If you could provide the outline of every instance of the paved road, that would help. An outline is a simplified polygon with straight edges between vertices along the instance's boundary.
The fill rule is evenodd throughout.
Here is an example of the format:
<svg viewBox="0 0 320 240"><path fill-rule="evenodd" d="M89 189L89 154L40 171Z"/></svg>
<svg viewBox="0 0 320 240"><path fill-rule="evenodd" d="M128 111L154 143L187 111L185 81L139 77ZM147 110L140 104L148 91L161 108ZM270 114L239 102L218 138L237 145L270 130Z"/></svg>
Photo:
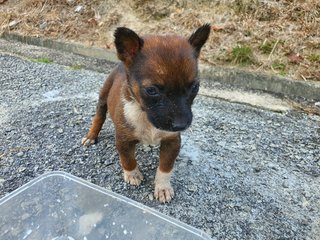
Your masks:
<svg viewBox="0 0 320 240"><path fill-rule="evenodd" d="M170 204L162 205L152 199L153 181L157 165L158 148L140 147L138 151L138 159L145 179L140 187L129 186L123 182L117 155L114 144L114 129L109 119L104 126L98 144L89 148L82 147L79 142L89 127L95 108L98 91L106 74L85 70L73 70L62 65L37 63L0 50L0 197L10 192L45 172L53 170L62 170L140 202L202 230L208 233L215 239L320 239L320 144L319 117L293 111L278 113L202 96L197 97L194 107L194 121L192 127L183 134L183 146L176 165L172 181L177 196ZM72 56L69 61L79 61L80 57Z"/></svg>

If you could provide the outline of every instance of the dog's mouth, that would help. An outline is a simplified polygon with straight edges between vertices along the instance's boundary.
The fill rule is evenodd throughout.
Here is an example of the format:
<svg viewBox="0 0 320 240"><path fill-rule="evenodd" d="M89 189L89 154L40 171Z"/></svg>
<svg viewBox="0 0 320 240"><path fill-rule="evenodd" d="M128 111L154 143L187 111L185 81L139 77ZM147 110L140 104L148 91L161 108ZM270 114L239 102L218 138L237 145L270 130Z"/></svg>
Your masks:
<svg viewBox="0 0 320 240"><path fill-rule="evenodd" d="M189 127L182 127L184 128L180 127L176 127L164 128L155 126L156 128L162 131L171 132L181 132L187 129Z"/></svg>
<svg viewBox="0 0 320 240"><path fill-rule="evenodd" d="M187 121L183 122L183 121L178 122L166 121L157 121L157 119L150 119L150 121L154 127L160 130L170 132L180 132L184 131L191 125L191 121Z"/></svg>
<svg viewBox="0 0 320 240"><path fill-rule="evenodd" d="M188 125L173 125L170 129L171 132L181 132L186 130L190 125L191 124L186 124Z"/></svg>

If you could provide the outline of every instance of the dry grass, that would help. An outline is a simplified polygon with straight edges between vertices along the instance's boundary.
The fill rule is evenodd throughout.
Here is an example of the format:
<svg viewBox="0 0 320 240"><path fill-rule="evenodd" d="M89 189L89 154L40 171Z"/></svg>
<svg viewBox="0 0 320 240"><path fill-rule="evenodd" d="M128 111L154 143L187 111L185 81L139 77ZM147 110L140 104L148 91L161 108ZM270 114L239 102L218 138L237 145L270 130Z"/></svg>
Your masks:
<svg viewBox="0 0 320 240"><path fill-rule="evenodd" d="M254 60L249 64L238 66L246 69L291 77L295 79L320 81L319 59L320 53L320 0L245 0L215 1L203 0L196 1L182 0L161 0L157 1L145 0L96 0L92 1L78 0L11 0L0 4L0 31L8 31L35 36L44 36L57 39L62 39L109 48L113 48L113 31L118 26L125 26L130 27L141 33L178 33L187 36L196 28L204 23L210 22L213 26L213 31L208 42L205 46L200 59L210 64L229 66L238 65L237 61L229 61L234 49L238 46L246 46L251 49ZM293 61L289 58L294 55L301 56L301 61ZM76 7L80 5L84 8L79 12L75 12Z"/></svg>

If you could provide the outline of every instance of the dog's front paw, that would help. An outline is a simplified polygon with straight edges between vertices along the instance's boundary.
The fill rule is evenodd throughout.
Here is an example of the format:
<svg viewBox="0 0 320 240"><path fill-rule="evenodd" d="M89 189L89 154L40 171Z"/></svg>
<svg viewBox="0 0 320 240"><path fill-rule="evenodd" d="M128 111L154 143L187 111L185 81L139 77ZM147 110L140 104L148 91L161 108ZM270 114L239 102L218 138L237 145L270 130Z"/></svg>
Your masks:
<svg viewBox="0 0 320 240"><path fill-rule="evenodd" d="M90 136L90 134L86 134L88 135L81 140L82 145L87 146L89 146L96 143L96 138Z"/></svg>
<svg viewBox="0 0 320 240"><path fill-rule="evenodd" d="M174 192L173 188L172 188L170 183L165 185L157 184L156 183L155 188L154 197L162 203L170 202L174 196Z"/></svg>
<svg viewBox="0 0 320 240"><path fill-rule="evenodd" d="M172 172L167 173L163 172L162 173L158 167L155 179L155 188L154 197L162 203L170 202L174 196L174 191L170 183L171 173Z"/></svg>
<svg viewBox="0 0 320 240"><path fill-rule="evenodd" d="M129 184L137 186L140 185L141 181L143 180L143 176L140 171L137 164L135 169L131 171L123 170L124 172L124 181Z"/></svg>

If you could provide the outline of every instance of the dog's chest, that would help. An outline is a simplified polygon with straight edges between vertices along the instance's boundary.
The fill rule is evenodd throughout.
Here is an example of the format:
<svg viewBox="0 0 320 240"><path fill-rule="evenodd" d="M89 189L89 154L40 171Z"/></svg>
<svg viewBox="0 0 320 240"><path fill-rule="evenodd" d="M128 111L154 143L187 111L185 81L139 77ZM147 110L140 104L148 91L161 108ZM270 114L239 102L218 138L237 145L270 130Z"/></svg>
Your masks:
<svg viewBox="0 0 320 240"><path fill-rule="evenodd" d="M134 101L131 101L123 100L124 104L124 113L125 117L129 124L133 126L135 130L134 131L135 137L137 137L142 144L149 145L159 145L161 141L161 139L169 135L170 133L165 132L158 129L153 126L148 120L145 112L142 111L139 105L139 104Z"/></svg>

